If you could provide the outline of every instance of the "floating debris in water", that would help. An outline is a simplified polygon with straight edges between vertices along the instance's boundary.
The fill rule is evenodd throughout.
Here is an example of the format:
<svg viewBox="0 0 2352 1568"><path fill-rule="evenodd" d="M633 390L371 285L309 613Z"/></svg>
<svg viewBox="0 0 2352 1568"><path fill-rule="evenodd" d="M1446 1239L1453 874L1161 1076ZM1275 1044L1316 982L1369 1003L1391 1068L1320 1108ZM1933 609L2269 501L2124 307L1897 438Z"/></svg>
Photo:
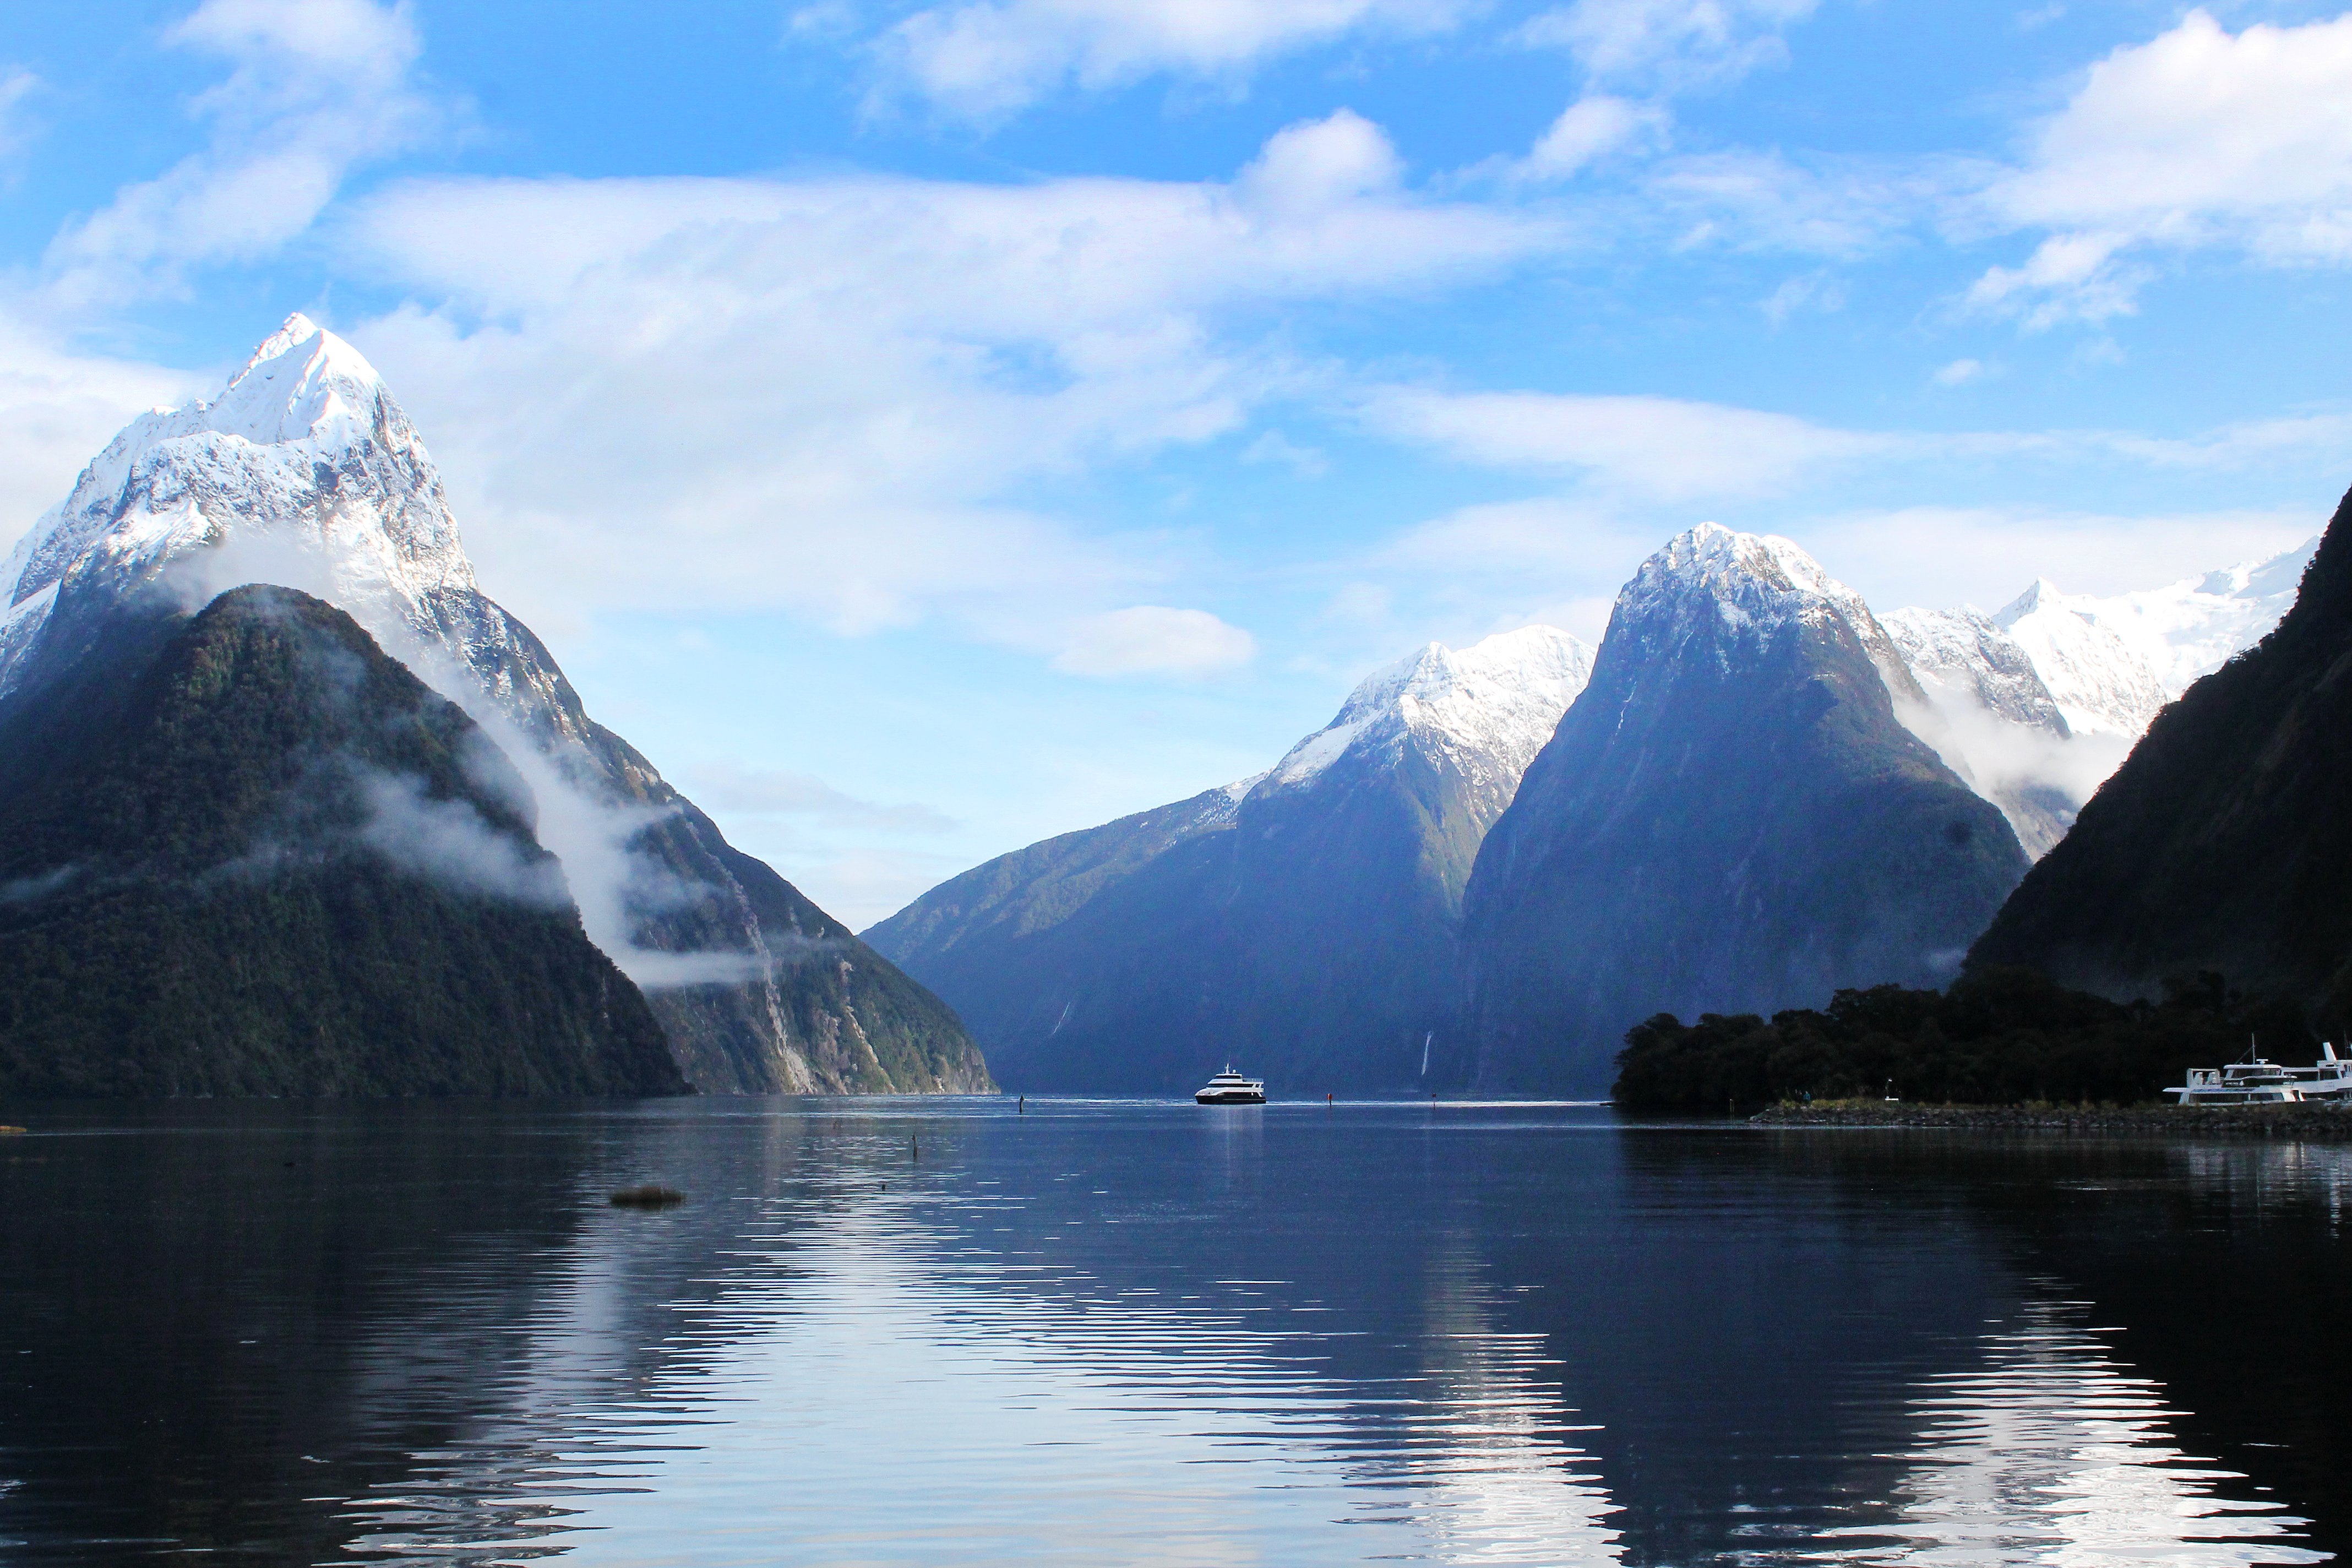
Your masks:
<svg viewBox="0 0 2352 1568"><path fill-rule="evenodd" d="M685 1194L663 1185L650 1184L623 1189L612 1193L609 1202L615 1206L647 1208L658 1208L671 1206L685 1202Z"/></svg>

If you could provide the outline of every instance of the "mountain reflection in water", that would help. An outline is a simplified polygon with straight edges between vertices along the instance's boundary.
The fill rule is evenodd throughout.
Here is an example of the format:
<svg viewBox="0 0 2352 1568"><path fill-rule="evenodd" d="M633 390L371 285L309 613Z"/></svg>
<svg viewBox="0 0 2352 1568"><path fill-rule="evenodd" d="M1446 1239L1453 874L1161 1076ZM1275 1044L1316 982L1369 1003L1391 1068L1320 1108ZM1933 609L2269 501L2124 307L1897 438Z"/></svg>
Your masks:
<svg viewBox="0 0 2352 1568"><path fill-rule="evenodd" d="M0 1312L19 1330L0 1364L0 1559L34 1564L205 1557L233 1563L2303 1563L2324 1559L2343 1533L2344 1291L2343 1151L1631 1127L1591 1107L1379 1105L1223 1110L1112 1102L718 1100L646 1105L9 1107L35 1132L0 1146ZM616 1211L605 1193L656 1178L691 1194L679 1209Z"/></svg>

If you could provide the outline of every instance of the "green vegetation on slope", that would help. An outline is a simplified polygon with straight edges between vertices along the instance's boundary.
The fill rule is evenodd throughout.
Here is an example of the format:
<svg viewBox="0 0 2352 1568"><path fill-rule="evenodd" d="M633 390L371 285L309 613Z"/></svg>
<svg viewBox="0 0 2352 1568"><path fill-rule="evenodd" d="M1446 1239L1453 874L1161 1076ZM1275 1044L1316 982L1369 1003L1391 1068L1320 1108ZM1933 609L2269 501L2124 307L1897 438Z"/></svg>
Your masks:
<svg viewBox="0 0 2352 1568"><path fill-rule="evenodd" d="M2133 1103L2154 1099L2191 1067L2215 1067L2242 1055L2253 1039L2272 1059L2304 1063L2317 1054L2294 1009L2233 994L2212 973L2170 987L2164 1002L2123 1004L2063 987L2032 971L2011 969L1971 973L1942 993L1889 985L1838 992L1826 1010L1785 1010L1771 1016L1705 1015L1690 1026L1663 1013L1628 1031L1612 1098L1621 1108L1647 1111L1720 1111L1805 1098L1830 1100L1895 1094L1906 1100L1942 1104Z"/></svg>
<svg viewBox="0 0 2352 1568"><path fill-rule="evenodd" d="M685 1088L644 997L584 936L554 861L531 837L525 789L460 710L429 691L339 610L297 592L252 586L224 595L148 656L98 668L9 726L11 746L37 750L39 767L19 767L0 804L0 1093L99 1096L676 1093Z"/></svg>

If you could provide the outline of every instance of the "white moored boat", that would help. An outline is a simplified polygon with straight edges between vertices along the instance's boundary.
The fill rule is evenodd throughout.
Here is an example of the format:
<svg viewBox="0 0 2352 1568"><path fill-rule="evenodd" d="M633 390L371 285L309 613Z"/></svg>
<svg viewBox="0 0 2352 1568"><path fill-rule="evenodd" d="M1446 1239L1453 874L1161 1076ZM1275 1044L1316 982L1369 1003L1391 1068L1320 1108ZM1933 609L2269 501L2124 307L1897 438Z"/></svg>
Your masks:
<svg viewBox="0 0 2352 1568"><path fill-rule="evenodd" d="M1205 1105L1228 1105L1262 1104L1265 1102L1265 1082L1235 1073L1229 1063L1225 1069L1213 1077L1195 1095L1196 1103Z"/></svg>
<svg viewBox="0 0 2352 1568"><path fill-rule="evenodd" d="M2189 1069L2184 1085L2163 1091L2179 1097L2179 1104L2252 1104L2314 1101L2352 1104L2352 1060L2338 1057L2332 1043L2323 1043L2323 1059L2307 1068L2284 1067L2256 1057L2219 1068Z"/></svg>

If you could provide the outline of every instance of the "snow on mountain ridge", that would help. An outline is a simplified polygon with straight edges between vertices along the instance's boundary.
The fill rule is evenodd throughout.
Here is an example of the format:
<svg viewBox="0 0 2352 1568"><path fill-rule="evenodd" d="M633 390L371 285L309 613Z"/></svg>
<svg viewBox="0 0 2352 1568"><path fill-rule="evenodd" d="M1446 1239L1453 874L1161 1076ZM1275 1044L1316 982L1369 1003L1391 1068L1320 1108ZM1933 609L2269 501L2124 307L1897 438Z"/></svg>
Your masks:
<svg viewBox="0 0 2352 1568"><path fill-rule="evenodd" d="M1414 738L1453 758L1483 784L1507 775L1507 792L1546 741L1591 674L1591 650L1578 639L1552 626L1533 626L1490 637L1466 649L1454 650L1434 642L1366 678L1351 692L1329 725L1300 741L1255 787L1268 791L1303 787L1350 752L1386 759Z"/></svg>
<svg viewBox="0 0 2352 1568"><path fill-rule="evenodd" d="M1973 701L2000 718L2063 737L2071 732L2064 717L2025 650L1998 622L1971 607L1949 612L1906 607L1879 617L1930 700Z"/></svg>
<svg viewBox="0 0 2352 1568"><path fill-rule="evenodd" d="M2240 563L2156 588L2107 596L2058 595L2059 602L2116 635L2147 667L2169 698L2178 697L2193 682L2265 636L2294 604L2304 571L2319 543L2316 535L2297 547L2265 559Z"/></svg>
<svg viewBox="0 0 2352 1568"><path fill-rule="evenodd" d="M2021 595L1990 617L2025 651L2073 733L2138 736L2172 695L2152 669L2118 635L2045 580L2038 580Z"/></svg>
<svg viewBox="0 0 2352 1568"><path fill-rule="evenodd" d="M2108 596L2066 594L2040 578L1998 613L1900 609L1884 619L1927 697L1926 708L1900 710L1906 723L2008 816L2030 851L2037 856L2053 845L2163 707L2198 679L2266 634L2293 603L2316 539L2294 551L2187 578L2160 588Z"/></svg>
<svg viewBox="0 0 2352 1568"><path fill-rule="evenodd" d="M1703 629L1696 618L1703 613L1718 616L1745 640L1763 644L1790 626L1842 621L1848 626L1898 700L1924 700L1899 647L1859 594L1830 575L1806 551L1787 537L1738 532L1710 521L1681 533L1644 561L1619 594L1612 611L1610 637L1618 637L1620 626L1641 629L1636 640L1643 658L1670 659L1674 648ZM1717 659L1728 666L1729 649L1718 644Z"/></svg>
<svg viewBox="0 0 2352 1568"><path fill-rule="evenodd" d="M226 546L309 560L271 562L288 571L250 571L238 578L302 575L382 635L386 611L428 637L436 620L428 600L476 585L437 473L414 426L359 351L297 312L266 342L216 397L140 415L82 470L72 491L17 542L0 572L7 606L26 619L47 614L28 606L76 570L102 573L126 585L197 551ZM37 627L12 625L0 650L0 691ZM231 559L215 563L230 575L259 563Z"/></svg>

